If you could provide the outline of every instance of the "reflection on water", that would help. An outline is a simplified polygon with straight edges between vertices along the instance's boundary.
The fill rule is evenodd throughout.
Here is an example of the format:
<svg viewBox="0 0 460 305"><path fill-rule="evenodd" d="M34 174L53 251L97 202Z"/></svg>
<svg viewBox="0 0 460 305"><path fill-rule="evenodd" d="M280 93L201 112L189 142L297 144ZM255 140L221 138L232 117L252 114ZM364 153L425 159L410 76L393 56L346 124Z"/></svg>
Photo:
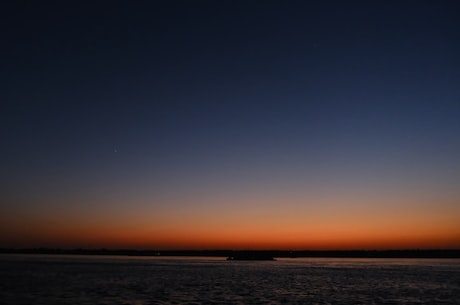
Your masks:
<svg viewBox="0 0 460 305"><path fill-rule="evenodd" d="M186 258L90 256L23 255L0 255L0 304L212 304L460 304L460 259L452 259L283 259L261 262L227 261L223 258Z"/></svg>

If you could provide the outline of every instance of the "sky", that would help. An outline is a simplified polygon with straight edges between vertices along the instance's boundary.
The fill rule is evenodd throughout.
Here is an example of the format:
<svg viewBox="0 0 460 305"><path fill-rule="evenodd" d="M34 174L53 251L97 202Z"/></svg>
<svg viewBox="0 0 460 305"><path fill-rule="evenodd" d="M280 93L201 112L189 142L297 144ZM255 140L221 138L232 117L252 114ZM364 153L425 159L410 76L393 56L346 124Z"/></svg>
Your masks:
<svg viewBox="0 0 460 305"><path fill-rule="evenodd" d="M460 248L460 29L460 5L453 1L160 1L60 2L52 3L17 1L1 7L0 129L0 248L52 247L71 248L192 249L363 249Z"/></svg>

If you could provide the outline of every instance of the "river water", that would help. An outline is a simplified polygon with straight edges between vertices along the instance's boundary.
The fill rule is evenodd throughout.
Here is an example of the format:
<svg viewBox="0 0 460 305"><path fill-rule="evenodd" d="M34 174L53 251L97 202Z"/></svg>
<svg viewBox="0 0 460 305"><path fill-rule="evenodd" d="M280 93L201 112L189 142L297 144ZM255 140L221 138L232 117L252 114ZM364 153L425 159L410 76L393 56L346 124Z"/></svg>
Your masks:
<svg viewBox="0 0 460 305"><path fill-rule="evenodd" d="M0 304L151 304L460 304L460 259L355 259L311 258L279 259L275 261L227 261L223 258L157 257L87 256L57 255L17 255L5 254L0 256Z"/></svg>

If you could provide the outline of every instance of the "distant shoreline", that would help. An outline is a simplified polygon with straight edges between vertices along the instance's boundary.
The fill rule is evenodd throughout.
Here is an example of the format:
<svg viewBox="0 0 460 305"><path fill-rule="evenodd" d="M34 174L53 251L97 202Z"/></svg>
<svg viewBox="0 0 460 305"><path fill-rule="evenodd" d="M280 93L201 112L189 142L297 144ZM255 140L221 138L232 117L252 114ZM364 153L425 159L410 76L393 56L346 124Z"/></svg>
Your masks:
<svg viewBox="0 0 460 305"><path fill-rule="evenodd" d="M425 249L385 250L295 250L291 251L287 250L142 250L120 249L66 249L44 248L14 249L15 248L0 248L0 254L49 254L82 255L110 255L133 256L186 256L195 257L199 256L218 257L229 257L237 255L249 255L268 256L276 258L309 258L307 257L324 258L460 258L460 249Z"/></svg>

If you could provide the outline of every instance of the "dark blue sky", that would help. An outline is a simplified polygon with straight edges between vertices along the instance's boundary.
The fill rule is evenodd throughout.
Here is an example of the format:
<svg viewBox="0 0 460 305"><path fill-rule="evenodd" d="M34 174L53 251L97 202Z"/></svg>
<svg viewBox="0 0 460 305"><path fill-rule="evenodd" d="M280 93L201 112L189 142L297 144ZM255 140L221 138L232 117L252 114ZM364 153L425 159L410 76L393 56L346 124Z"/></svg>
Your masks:
<svg viewBox="0 0 460 305"><path fill-rule="evenodd" d="M437 195L446 192L458 200L460 155L460 7L453 1L149 1L138 3L113 1L86 4L64 2L50 3L18 2L2 6L1 107L1 195L6 208L21 202L25 210L50 201L72 206L65 198L119 198L136 202L131 196L158 198L182 193L195 196L211 193L242 192L264 188L284 192L292 186L309 189L344 187L351 189L432 189Z"/></svg>

